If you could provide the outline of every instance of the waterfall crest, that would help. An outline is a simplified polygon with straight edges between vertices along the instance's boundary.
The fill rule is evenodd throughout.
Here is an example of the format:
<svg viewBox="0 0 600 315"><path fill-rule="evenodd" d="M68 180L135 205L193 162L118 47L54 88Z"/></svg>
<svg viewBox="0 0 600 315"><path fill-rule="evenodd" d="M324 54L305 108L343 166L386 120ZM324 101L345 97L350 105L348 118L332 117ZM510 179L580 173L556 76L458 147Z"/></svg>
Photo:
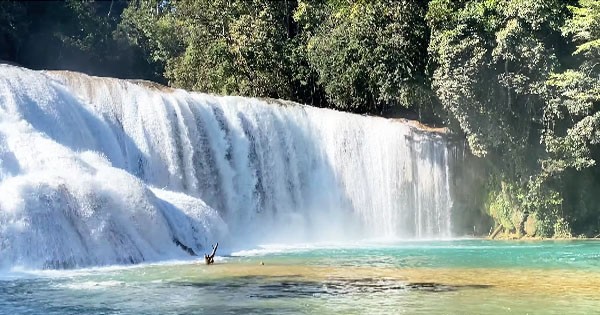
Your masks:
<svg viewBox="0 0 600 315"><path fill-rule="evenodd" d="M39 72L0 64L0 266L22 265L55 268L141 262L187 257L178 242L201 254L216 239L231 247L248 247L264 242L342 241L369 238L438 238L451 236L451 206L448 144L441 135L422 131L404 122L309 107L288 102L192 93L142 82L93 77L73 72Z"/></svg>

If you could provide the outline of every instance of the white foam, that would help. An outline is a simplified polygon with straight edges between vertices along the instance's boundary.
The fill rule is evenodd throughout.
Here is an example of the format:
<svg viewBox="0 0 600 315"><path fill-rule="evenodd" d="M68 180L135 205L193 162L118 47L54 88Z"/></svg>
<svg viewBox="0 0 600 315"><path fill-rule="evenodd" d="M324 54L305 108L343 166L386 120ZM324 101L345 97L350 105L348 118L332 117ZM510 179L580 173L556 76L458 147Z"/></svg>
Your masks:
<svg viewBox="0 0 600 315"><path fill-rule="evenodd" d="M64 288L74 290L99 290L104 289L121 286L126 286L125 282L119 281L85 281L83 282L73 282L56 284L55 286L59 288Z"/></svg>
<svg viewBox="0 0 600 315"><path fill-rule="evenodd" d="M43 73L0 64L0 269L21 266L28 268L74 268L189 258L187 250L202 255L218 240L224 248L254 248L258 244L278 242L285 244L358 240L366 238L434 238L450 236L449 151L440 136L424 134L403 123L292 104L271 104L260 100L238 97L221 97L175 90L163 91L117 79L97 78L75 73Z"/></svg>

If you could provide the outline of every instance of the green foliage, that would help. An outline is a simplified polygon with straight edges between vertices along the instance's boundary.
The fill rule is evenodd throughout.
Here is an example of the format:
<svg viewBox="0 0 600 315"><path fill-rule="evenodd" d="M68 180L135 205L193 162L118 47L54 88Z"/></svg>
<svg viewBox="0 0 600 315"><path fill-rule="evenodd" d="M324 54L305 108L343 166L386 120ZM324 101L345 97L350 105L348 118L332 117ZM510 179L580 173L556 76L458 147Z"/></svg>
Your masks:
<svg viewBox="0 0 600 315"><path fill-rule="evenodd" d="M519 225L519 217L520 211L516 210L516 206L513 193L511 187L502 183L499 190L494 190L490 191L486 205L485 205L490 215L499 224L504 227L505 230L510 231L516 230Z"/></svg>
<svg viewBox="0 0 600 315"><path fill-rule="evenodd" d="M600 157L600 67L600 0L579 0L576 6L569 6L572 16L567 20L562 30L564 36L572 40L576 46L571 56L564 59L572 66L564 71L553 73L546 82L546 92L548 101L544 111L544 125L542 140L548 155L542 162L544 176L554 180L555 186L559 187L569 208L560 215L561 219L554 222L554 236L570 236L568 227L573 227L575 231L595 236L598 232L600 224L597 192L600 187L597 161Z"/></svg>
<svg viewBox="0 0 600 315"><path fill-rule="evenodd" d="M121 13L128 4L125 0L105 1L4 1L0 2L0 58L15 62L31 68L78 70L98 75L109 75L119 77L144 77L157 80L157 76L151 74L151 67L141 58L139 49L120 39L114 32L120 20Z"/></svg>
<svg viewBox="0 0 600 315"><path fill-rule="evenodd" d="M563 30L566 35L572 36L575 41L579 43L575 54L582 54L588 58L588 62L600 59L600 1L596 0L579 0L578 6L570 6L569 8L573 14L572 18L568 20Z"/></svg>
<svg viewBox="0 0 600 315"><path fill-rule="evenodd" d="M512 168L519 168L519 158L526 154L525 150L539 142L536 138L536 128L540 122L544 101L541 95L543 83L548 75L557 65L557 58L545 39L557 30L561 15L561 6L558 1L548 0L539 1L535 0L514 1L504 0L457 1L435 0L430 2L427 20L432 32L429 48L433 70L433 87L443 106L465 134L472 152L478 156L495 155L504 160L504 155L518 157Z"/></svg>
<svg viewBox="0 0 600 315"><path fill-rule="evenodd" d="M10 1L2 1L0 4L0 46L5 48L0 50L0 59L15 60L18 53L18 49L22 42L22 37L25 33L28 27L28 23L26 17L26 8L22 3Z"/></svg>
<svg viewBox="0 0 600 315"><path fill-rule="evenodd" d="M400 105L408 107L418 101L415 97L424 86L424 73L426 58L426 44L427 32L424 20L425 6L415 1L404 1L400 4L393 1L353 1L335 6L331 4L329 8L331 12L317 34L308 41L308 59L319 75L319 81L323 86L328 98L335 107L360 112L375 112L380 113L388 106Z"/></svg>
<svg viewBox="0 0 600 315"><path fill-rule="evenodd" d="M465 133L471 151L489 162L489 175L493 180L488 189L488 200L485 206L491 216L506 229L519 233L524 219L531 215L537 236L568 236L571 232L571 222L577 219L574 200L559 173L570 167L580 170L593 165L593 156L597 153L591 146L599 141L597 116L589 111L596 108L597 84L588 73L568 71L561 74L554 74L566 59L556 48L568 47L564 36L569 34L592 41L593 30L585 30L598 24L593 11L572 7L573 18L561 29L568 14L566 3L561 1L504 0L457 1L435 0L430 2L427 20L432 32L429 48L434 90L449 115L450 123L455 123L458 129ZM588 64L593 56L593 44L581 46L576 51ZM579 13L587 18L585 23L577 21ZM575 117L580 117L573 126L568 123ZM584 7L591 2L582 0Z"/></svg>
<svg viewBox="0 0 600 315"><path fill-rule="evenodd" d="M134 43L142 44L152 60L165 63L165 75L171 85L189 89L215 93L290 98L293 78L289 60L293 48L290 36L293 26L291 1L213 1L203 0L201 1L174 1L170 2L142 1L137 7L131 6L125 11L122 29Z"/></svg>
<svg viewBox="0 0 600 315"><path fill-rule="evenodd" d="M525 223L528 217L532 215L535 226L535 236L546 237L565 237L571 233L568 222L565 220L562 208L563 200L559 193L553 189L540 177L532 178L525 186L519 183L506 180L498 180L492 177L488 185L488 198L485 206L488 212L497 223L503 226L506 231L522 235L525 231Z"/></svg>
<svg viewBox="0 0 600 315"><path fill-rule="evenodd" d="M527 213L535 216L537 225L537 235L544 237L556 236L561 237L566 237L570 232L570 226L564 221L563 204L563 199L560 193L552 188L542 177L537 177L530 180L525 188L516 196L520 199L520 203Z"/></svg>
<svg viewBox="0 0 600 315"><path fill-rule="evenodd" d="M426 5L415 1L404 1L403 7L392 1L271 1L265 0L239 1L174 1L160 2L147 0L128 7L123 14L120 30L136 45L143 47L152 62L159 62L165 64L165 75L171 85L205 92L286 98L321 106L328 105L323 96L335 107L360 112L380 112L384 109L398 104L416 109L422 101L427 103L427 111L431 112L435 101L427 86L425 74L427 32L424 18Z"/></svg>
<svg viewBox="0 0 600 315"><path fill-rule="evenodd" d="M564 35L571 36L577 45L577 49L573 53L578 59L576 68L553 74L547 81L549 100L545 113L545 121L546 127L543 140L551 157L545 161L545 171L551 174L557 174L568 168L579 170L592 167L596 165L598 147L600 143L600 66L600 4L599 0L582 0L579 7L569 7L574 16L568 21L563 29Z"/></svg>

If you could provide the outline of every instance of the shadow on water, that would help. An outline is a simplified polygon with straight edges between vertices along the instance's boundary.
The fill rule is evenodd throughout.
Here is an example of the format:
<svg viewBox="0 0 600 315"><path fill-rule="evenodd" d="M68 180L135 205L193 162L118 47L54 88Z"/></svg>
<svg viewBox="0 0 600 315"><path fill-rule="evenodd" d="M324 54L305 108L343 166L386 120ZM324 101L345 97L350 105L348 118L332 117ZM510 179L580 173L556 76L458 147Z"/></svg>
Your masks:
<svg viewBox="0 0 600 315"><path fill-rule="evenodd" d="M307 280L298 275L290 276L247 276L203 282L186 282L174 283L174 285L198 288L215 292L225 292L242 294L247 298L255 299L304 298L324 297L348 295L408 293L413 291L439 293L471 289L488 289L494 287L490 285L478 284L456 285L430 282L410 282L387 278L342 278L334 277L319 281Z"/></svg>

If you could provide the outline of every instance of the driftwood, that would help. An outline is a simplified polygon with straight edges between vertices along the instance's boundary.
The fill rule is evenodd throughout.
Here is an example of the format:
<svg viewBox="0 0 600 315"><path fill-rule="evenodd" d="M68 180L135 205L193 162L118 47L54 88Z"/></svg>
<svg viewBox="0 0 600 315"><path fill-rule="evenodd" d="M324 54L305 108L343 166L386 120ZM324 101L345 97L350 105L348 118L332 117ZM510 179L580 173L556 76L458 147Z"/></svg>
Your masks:
<svg viewBox="0 0 600 315"><path fill-rule="evenodd" d="M218 241L215 246L214 244L212 247L213 249L211 254L209 255L205 254L205 262L208 266L209 265L214 263L214 257L216 253L218 246Z"/></svg>

